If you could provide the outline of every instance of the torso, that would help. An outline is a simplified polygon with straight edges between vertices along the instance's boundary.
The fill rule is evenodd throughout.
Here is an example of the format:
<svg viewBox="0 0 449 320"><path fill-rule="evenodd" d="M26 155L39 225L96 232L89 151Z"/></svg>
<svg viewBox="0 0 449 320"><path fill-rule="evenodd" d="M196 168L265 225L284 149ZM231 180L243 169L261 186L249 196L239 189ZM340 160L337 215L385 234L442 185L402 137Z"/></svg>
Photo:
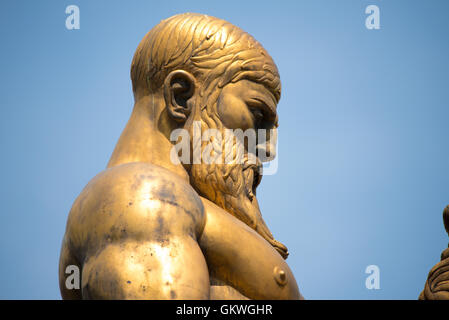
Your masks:
<svg viewBox="0 0 449 320"><path fill-rule="evenodd" d="M209 270L210 286L210 299L302 299L296 281L286 262L274 248L256 232L245 224L211 202L206 199L197 197L199 206L202 200L206 219L203 231L197 240L204 256ZM65 245L63 243L62 265L75 264L82 266L83 261L87 261L90 256L95 256L102 247L100 240L110 233L111 228L106 225L113 223L114 230L123 230L127 225L126 232L133 232L128 223L137 216L127 216L128 204L136 207L137 203L128 202L137 197L133 194L140 191L136 189L134 179L151 168L155 172L154 166L135 163L109 169L96 177L85 189L75 203L69 219ZM187 182L177 201L187 201L185 197L186 192L191 189ZM113 203L122 203L126 206L120 210ZM150 182L158 177L149 175ZM103 199L107 193L111 193L107 199ZM122 172L129 172L125 177ZM112 191L107 190L112 187Z"/></svg>

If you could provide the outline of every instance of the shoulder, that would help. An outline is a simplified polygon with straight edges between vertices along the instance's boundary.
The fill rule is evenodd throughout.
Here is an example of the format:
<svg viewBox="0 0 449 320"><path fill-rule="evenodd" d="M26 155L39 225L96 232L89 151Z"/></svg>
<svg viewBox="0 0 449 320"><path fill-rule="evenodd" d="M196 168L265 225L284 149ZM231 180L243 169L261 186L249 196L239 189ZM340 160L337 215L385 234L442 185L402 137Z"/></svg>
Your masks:
<svg viewBox="0 0 449 320"><path fill-rule="evenodd" d="M194 210L195 208L202 207L202 201L196 192L191 186L188 181L183 179L176 174L162 167L148 163L138 162L128 163L106 169L91 180L81 193L79 197L90 197L95 199L100 196L101 198L114 197L115 202L119 199L125 204L124 200L128 200L129 205L134 204L133 200L138 203L143 201L154 200L176 204L183 206L185 210ZM183 200L190 200L186 202Z"/></svg>
<svg viewBox="0 0 449 320"><path fill-rule="evenodd" d="M161 239L176 235L187 235L196 239L200 236L205 224L205 214L201 199L188 182L165 168L147 163L136 163L124 164L106 169L91 180L75 201L69 215L67 230L83 247L82 242L100 242L106 239L112 241L127 238L143 240Z"/></svg>

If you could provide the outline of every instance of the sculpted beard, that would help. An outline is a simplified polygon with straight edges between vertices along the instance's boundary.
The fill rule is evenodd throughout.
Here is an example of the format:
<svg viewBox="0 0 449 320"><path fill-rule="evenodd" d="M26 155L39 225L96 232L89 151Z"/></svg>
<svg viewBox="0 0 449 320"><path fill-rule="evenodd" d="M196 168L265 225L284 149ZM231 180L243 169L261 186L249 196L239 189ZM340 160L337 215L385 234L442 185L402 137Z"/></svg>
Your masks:
<svg viewBox="0 0 449 320"><path fill-rule="evenodd" d="M224 127L218 117L213 115L209 116L206 110L202 112L201 123L201 133L208 129L216 129L222 135L221 144L219 139L207 141L202 141L200 149L202 155L206 148L212 144L211 158L213 159L221 151L222 163L211 163L191 164L188 169L190 172L190 182L200 195L206 198L225 210L255 230L272 245L286 259L288 255L288 250L283 244L274 239L270 231L264 221L261 214L256 196L256 189L261 180L261 165L259 161L249 161L247 151L244 151L243 164L237 156L240 141L231 142L230 146L226 145ZM189 129L190 137L194 137L193 128L192 124ZM191 141L191 154L193 154L194 146L194 141ZM226 152L231 153L228 157Z"/></svg>

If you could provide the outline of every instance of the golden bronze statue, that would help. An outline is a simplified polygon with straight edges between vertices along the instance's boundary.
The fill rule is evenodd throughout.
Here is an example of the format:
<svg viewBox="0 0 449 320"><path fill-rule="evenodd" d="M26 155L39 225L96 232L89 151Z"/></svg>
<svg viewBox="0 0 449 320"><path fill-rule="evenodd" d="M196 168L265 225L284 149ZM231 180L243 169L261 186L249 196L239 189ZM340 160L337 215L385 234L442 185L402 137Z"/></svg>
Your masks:
<svg viewBox="0 0 449 320"><path fill-rule="evenodd" d="M244 162L226 163L182 162L173 160L173 148L177 141L172 141L171 136L177 128L192 133L195 123L199 123L201 132L212 128L222 132L226 129L255 129L268 131L264 150L268 159L274 158L277 121L276 106L280 99L281 87L277 68L269 54L252 36L226 21L205 15L186 13L162 21L145 36L139 45L132 61L131 74L135 104L129 120L117 144L106 169L91 180L75 201L70 212L60 255L59 275L61 294L64 299L302 299L296 281L285 260L288 254L287 248L275 239L262 219L255 191L261 178L261 158L253 162L247 161L253 153L245 143ZM81 274L81 289L66 288L66 266L78 266ZM202 151L205 143L201 139L199 146Z"/></svg>
<svg viewBox="0 0 449 320"><path fill-rule="evenodd" d="M420 300L449 300L449 247L442 252L441 257L441 261L434 266L429 273L424 289L421 293L419 297ZM444 224L446 231L449 236L449 205L443 210L443 218Z"/></svg>

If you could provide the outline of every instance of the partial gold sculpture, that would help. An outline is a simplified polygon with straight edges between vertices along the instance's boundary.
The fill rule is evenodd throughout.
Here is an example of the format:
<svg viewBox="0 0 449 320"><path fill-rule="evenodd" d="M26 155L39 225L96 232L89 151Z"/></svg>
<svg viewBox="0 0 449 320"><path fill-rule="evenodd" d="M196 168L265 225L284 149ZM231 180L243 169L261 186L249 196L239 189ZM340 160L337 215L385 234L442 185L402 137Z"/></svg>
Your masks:
<svg viewBox="0 0 449 320"><path fill-rule="evenodd" d="M449 247L443 251L441 255L441 261L434 266L429 273L424 289L421 293L419 297L420 300L449 300ZM443 218L444 224L446 231L449 236L449 205L443 210Z"/></svg>
<svg viewBox="0 0 449 320"><path fill-rule="evenodd" d="M222 132L227 129L257 129L267 131L267 141L264 152L273 159L277 124L276 106L280 98L281 87L278 71L271 57L253 37L226 21L205 15L188 13L174 16L161 22L146 35L137 48L131 67L131 74L135 103L131 116L117 144L106 169L91 180L75 201L69 215L60 257L59 274L61 294L64 299L301 299L295 278L284 259L288 256L287 248L273 238L261 215L256 196L256 188L261 179L259 158L255 163L249 161L251 151L245 146L244 163L180 163L170 158L175 142L170 139L174 130L184 129L191 133L198 122L202 131L212 128ZM65 270L68 265L80 266L81 274L81 290L67 289ZM200 141L202 151L206 142Z"/></svg>

